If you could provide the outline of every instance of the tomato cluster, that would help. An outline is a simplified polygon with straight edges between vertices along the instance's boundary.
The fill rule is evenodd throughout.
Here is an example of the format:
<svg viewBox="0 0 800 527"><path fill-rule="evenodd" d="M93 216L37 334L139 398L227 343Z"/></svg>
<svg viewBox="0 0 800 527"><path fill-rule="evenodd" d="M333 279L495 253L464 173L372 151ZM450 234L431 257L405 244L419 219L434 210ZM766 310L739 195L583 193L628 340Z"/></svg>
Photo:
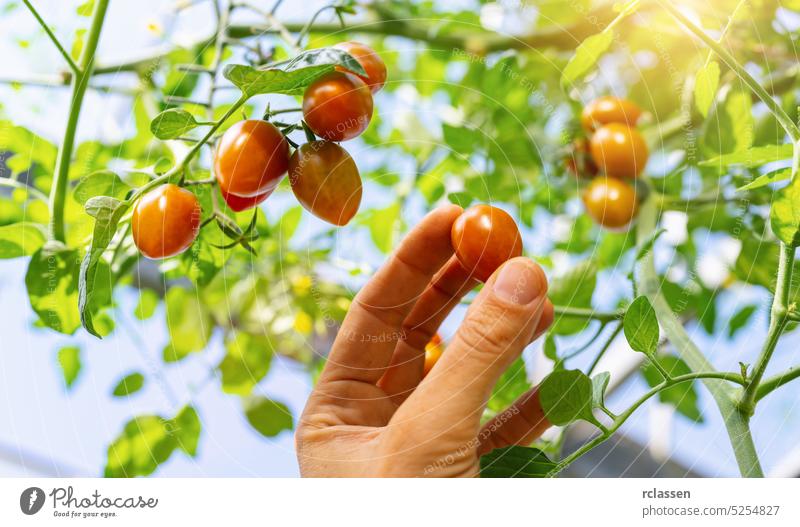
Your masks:
<svg viewBox="0 0 800 527"><path fill-rule="evenodd" d="M642 112L636 104L630 101L610 96L603 96L584 106L581 116L581 125L589 136L587 153L587 139L578 139L573 145L573 157L567 160L567 168L579 175L593 178L583 193L583 200L588 214L601 225L611 228L621 228L629 224L637 214L638 202L634 186L625 180L637 178L644 169L649 155L646 142L635 126Z"/></svg>
<svg viewBox="0 0 800 527"><path fill-rule="evenodd" d="M311 140L291 152L290 142L285 135L295 127L282 130L266 120L248 119L234 124L221 137L214 154L214 172L221 195L229 208L236 212L253 208L267 199L288 172L292 190L302 206L319 218L338 226L346 225L358 211L362 193L361 179L355 163L346 150L335 142L351 140L364 132L370 123L373 110L372 95L384 86L387 75L386 66L378 54L366 45L355 42L345 42L334 46L350 55L363 69L366 74L356 74L339 66L312 82L305 90L302 105L304 124L309 135L319 136L323 140ZM143 196L136 205L133 215L133 239L142 254L155 259L173 256L187 249L199 232L201 209L196 197L188 190L169 184L159 187Z"/></svg>

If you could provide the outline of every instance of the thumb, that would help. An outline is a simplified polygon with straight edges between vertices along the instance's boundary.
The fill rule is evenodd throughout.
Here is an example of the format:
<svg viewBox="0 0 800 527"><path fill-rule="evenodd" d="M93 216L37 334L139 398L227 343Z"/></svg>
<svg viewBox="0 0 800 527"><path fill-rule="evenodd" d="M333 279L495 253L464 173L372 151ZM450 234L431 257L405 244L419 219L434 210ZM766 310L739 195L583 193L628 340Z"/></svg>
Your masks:
<svg viewBox="0 0 800 527"><path fill-rule="evenodd" d="M480 417L494 386L502 374L530 342L541 318L546 299L547 283L545 274L537 264L528 258L520 257L508 261L494 273L471 306L463 323L435 367L398 411L397 420L414 419L425 419L428 431L440 432L457 427L474 428L476 433L480 425Z"/></svg>

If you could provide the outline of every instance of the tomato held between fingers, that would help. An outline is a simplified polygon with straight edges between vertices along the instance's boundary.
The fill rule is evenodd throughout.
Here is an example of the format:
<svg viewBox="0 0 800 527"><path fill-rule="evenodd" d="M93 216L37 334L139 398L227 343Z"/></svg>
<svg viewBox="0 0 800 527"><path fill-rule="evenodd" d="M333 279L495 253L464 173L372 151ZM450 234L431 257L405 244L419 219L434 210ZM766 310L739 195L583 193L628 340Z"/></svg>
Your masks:
<svg viewBox="0 0 800 527"><path fill-rule="evenodd" d="M229 208L235 212L239 212L256 207L259 204L266 200L272 193L274 189L272 189L264 193L249 197L244 197L233 194L222 192L223 197Z"/></svg>
<svg viewBox="0 0 800 527"><path fill-rule="evenodd" d="M581 114L581 123L583 127L587 132L591 132L597 128L612 123L620 123L635 126L642 112L640 108L634 103L628 100L610 96L603 96L592 101L585 106Z"/></svg>
<svg viewBox="0 0 800 527"><path fill-rule="evenodd" d="M438 361L444 352L445 347L439 334L437 332L426 345L425 348L425 354L423 372L423 377L428 375L428 374Z"/></svg>
<svg viewBox="0 0 800 527"><path fill-rule="evenodd" d="M647 162L649 153L645 140L636 129L620 123L612 123L602 127L595 132L590 141L591 154L594 161L606 175L619 178L635 178L642 172Z"/></svg>
<svg viewBox="0 0 800 527"><path fill-rule="evenodd" d="M522 240L516 224L512 217L501 209L484 204L471 207L462 213L453 224L451 232L451 242L460 264L478 280L485 282L499 266L507 260L522 255Z"/></svg>
<svg viewBox="0 0 800 527"><path fill-rule="evenodd" d="M333 47L345 51L355 58L365 71L367 76L358 75L367 85L373 94L377 92L384 86L387 76L387 72L386 65L378 54L370 47L358 42L351 41L339 43ZM342 70L341 66L336 68Z"/></svg>
<svg viewBox="0 0 800 527"><path fill-rule="evenodd" d="M638 201L634 187L625 181L608 177L599 177L594 179L584 191L583 200L588 214L599 224L611 228L618 228L628 225L638 212Z"/></svg>
<svg viewBox="0 0 800 527"><path fill-rule="evenodd" d="M198 236L201 216L201 207L195 195L187 190L172 184L165 184L147 193L139 199L134 209L131 221L133 239L140 252L145 256L152 259L160 259L176 255L187 249Z"/></svg>
<svg viewBox="0 0 800 527"><path fill-rule="evenodd" d="M369 124L373 111L372 95L366 84L358 77L352 74L339 71L334 71L323 76L308 86L304 94L302 107L305 121L315 134L329 141L343 141L353 139L365 131Z"/></svg>
<svg viewBox="0 0 800 527"><path fill-rule="evenodd" d="M289 163L289 179L294 193L301 205L316 216L330 223L340 226L347 224L358 211L362 194L362 183L356 164L344 148L328 141L312 141L301 146L294 152Z"/></svg>
<svg viewBox="0 0 800 527"><path fill-rule="evenodd" d="M260 120L244 120L233 125L223 134L215 154L215 174L223 194L234 194L241 197L253 197L270 192L277 186L288 167L289 149L288 142L279 129L270 123Z"/></svg>

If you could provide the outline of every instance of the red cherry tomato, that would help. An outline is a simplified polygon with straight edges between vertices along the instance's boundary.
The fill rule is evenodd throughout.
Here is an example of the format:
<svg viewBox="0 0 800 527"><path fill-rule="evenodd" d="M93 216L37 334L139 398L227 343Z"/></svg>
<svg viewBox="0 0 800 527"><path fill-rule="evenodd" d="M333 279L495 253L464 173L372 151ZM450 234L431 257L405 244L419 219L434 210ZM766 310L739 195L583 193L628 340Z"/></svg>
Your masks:
<svg viewBox="0 0 800 527"><path fill-rule="evenodd" d="M134 209L131 221L133 239L140 252L145 256L152 259L160 259L176 255L187 249L193 242L198 234L201 216L201 207L195 195L187 190L172 184L165 184L147 193L139 199Z"/></svg>
<svg viewBox="0 0 800 527"><path fill-rule="evenodd" d="M441 357L444 351L445 347L440 335L437 332L426 345L425 348L425 355L423 373L423 377L427 375L435 365Z"/></svg>
<svg viewBox="0 0 800 527"><path fill-rule="evenodd" d="M256 207L259 204L266 200L272 193L274 189L252 197L243 197L227 193L222 193L224 199L229 208L235 212L239 212Z"/></svg>
<svg viewBox="0 0 800 527"><path fill-rule="evenodd" d="M329 141L343 141L353 139L365 131L369 124L373 111L372 95L366 84L358 77L352 74L338 71L334 71L323 76L307 87L303 100L303 112L305 121L315 134Z"/></svg>
<svg viewBox="0 0 800 527"><path fill-rule="evenodd" d="M635 126L641 114L641 109L634 103L628 100L610 96L604 96L596 99L585 106L581 115L581 123L583 127L587 132L591 132L598 127L613 123L620 123Z"/></svg>
<svg viewBox="0 0 800 527"><path fill-rule="evenodd" d="M636 129L620 123L612 123L604 126L596 131L592 137L590 143L591 154L595 162L606 175L619 178L635 178L643 171L648 159L648 148L642 136Z"/></svg>
<svg viewBox="0 0 800 527"><path fill-rule="evenodd" d="M499 266L509 259L522 255L522 240L516 224L512 217L501 209L487 205L475 205L462 213L454 222L451 232L451 242L457 257L463 267L479 280L485 282Z"/></svg>
<svg viewBox="0 0 800 527"><path fill-rule="evenodd" d="M362 194L362 185L360 176L355 163L345 149L338 145L327 141L314 141L301 145L291 157L289 164L289 177L292 189L301 205L316 216L332 224L341 226L347 224L358 211Z"/></svg>
<svg viewBox="0 0 800 527"><path fill-rule="evenodd" d="M638 212L638 202L634 188L626 182L618 179L607 177L598 177L593 180L585 190L583 194L583 200L588 214L599 224L611 228L619 228L628 225Z"/></svg>
<svg viewBox="0 0 800 527"><path fill-rule="evenodd" d="M279 129L270 123L260 120L244 120L233 125L223 134L215 154L215 173L222 193L234 194L241 197L254 197L274 190L288 169L289 144Z"/></svg>
<svg viewBox="0 0 800 527"><path fill-rule="evenodd" d="M367 85L373 94L377 92L384 86L387 76L387 72L386 65L377 53L371 48L359 42L350 41L339 43L333 47L345 51L355 58L365 71L367 76L358 75ZM339 66L337 69L343 70Z"/></svg>

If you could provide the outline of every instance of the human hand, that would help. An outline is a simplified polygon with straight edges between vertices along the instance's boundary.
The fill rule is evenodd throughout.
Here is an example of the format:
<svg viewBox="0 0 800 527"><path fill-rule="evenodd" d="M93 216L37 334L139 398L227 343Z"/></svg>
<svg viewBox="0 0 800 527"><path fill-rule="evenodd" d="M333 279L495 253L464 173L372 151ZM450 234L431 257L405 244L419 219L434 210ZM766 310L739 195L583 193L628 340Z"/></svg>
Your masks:
<svg viewBox="0 0 800 527"><path fill-rule="evenodd" d="M450 204L432 211L410 232L393 255L356 296L333 345L325 367L301 417L296 436L297 452L302 476L360 477L381 476L478 476L479 456L493 449L531 442L548 427L534 388L482 427L480 420L494 385L523 349L553 322L553 306L546 297L547 279L539 266L524 256L509 260L492 275L471 305L460 328L430 373L423 378L424 348L449 313L477 283L454 257L450 239L451 227L462 208Z"/></svg>

